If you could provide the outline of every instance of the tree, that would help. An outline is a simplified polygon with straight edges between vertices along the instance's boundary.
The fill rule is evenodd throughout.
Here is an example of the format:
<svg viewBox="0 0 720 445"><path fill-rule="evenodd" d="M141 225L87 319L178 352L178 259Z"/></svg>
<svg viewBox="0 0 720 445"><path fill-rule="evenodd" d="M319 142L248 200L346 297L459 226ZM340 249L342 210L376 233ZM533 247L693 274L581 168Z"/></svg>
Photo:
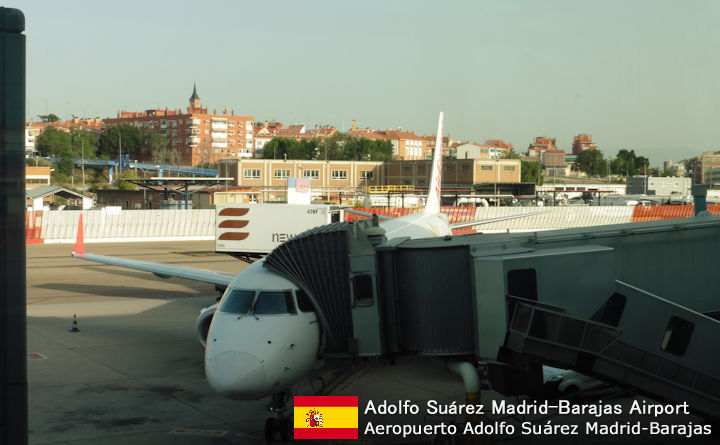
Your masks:
<svg viewBox="0 0 720 445"><path fill-rule="evenodd" d="M505 154L505 159L521 159L521 182L527 182L534 183L538 185L543 185L542 166L537 162L527 161L523 160L519 154L512 150Z"/></svg>
<svg viewBox="0 0 720 445"><path fill-rule="evenodd" d="M73 160L69 157L62 157L56 165L57 170L60 175L68 176L72 174L74 169L74 164Z"/></svg>
<svg viewBox="0 0 720 445"><path fill-rule="evenodd" d="M544 180L542 174L542 169L539 163L529 161L521 160L521 182L527 182L534 183L538 185L543 185Z"/></svg>
<svg viewBox="0 0 720 445"><path fill-rule="evenodd" d="M38 115L42 122L50 123L51 122L59 122L61 119L56 115L52 113L51 114L43 115Z"/></svg>
<svg viewBox="0 0 720 445"><path fill-rule="evenodd" d="M70 133L59 130L52 126L47 126L41 133L36 140L35 146L39 153L44 157L62 157L64 156L71 157L72 151L72 141Z"/></svg>
<svg viewBox="0 0 720 445"><path fill-rule="evenodd" d="M72 156L76 158L92 159L96 158L97 143L98 137L89 131L83 128L71 127L70 130L70 136L72 151Z"/></svg>
<svg viewBox="0 0 720 445"><path fill-rule="evenodd" d="M647 168L649 168L649 158L642 156L637 156L633 150L621 149L618 153L617 157L611 162L610 166L613 173L618 175L631 176L639 174L644 174Z"/></svg>
<svg viewBox="0 0 720 445"><path fill-rule="evenodd" d="M607 169L607 164L603 157L603 155L601 151L594 149L587 149L578 153L576 162L580 170L584 172L589 176L596 176L605 174Z"/></svg>
<svg viewBox="0 0 720 445"><path fill-rule="evenodd" d="M392 142L382 140L372 140L360 137L354 137L344 133L337 133L330 137L325 139L318 138L298 140L286 138L275 138L264 145L262 155L266 159L300 159L304 160L317 159L325 160L386 161L392 159Z"/></svg>
<svg viewBox="0 0 720 445"><path fill-rule="evenodd" d="M140 155L147 157L167 159L172 156L167 149L167 142L164 136L151 130L147 129L143 130L128 124L122 123L105 129L98 139L98 154L104 158L113 159L117 159L122 149L122 154L128 154L136 157Z"/></svg>
<svg viewBox="0 0 720 445"><path fill-rule="evenodd" d="M132 126L125 123L121 123L116 125L106 128L101 134L98 140L98 154L107 159L117 159L121 149L123 154L139 154L140 140L139 130Z"/></svg>

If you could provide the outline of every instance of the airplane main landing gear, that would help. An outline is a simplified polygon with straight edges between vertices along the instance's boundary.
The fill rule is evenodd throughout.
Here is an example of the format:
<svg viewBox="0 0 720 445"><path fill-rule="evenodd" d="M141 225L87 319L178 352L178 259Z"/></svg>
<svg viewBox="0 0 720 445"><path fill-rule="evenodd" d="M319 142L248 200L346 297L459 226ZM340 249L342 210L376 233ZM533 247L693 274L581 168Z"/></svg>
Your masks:
<svg viewBox="0 0 720 445"><path fill-rule="evenodd" d="M276 433L279 433L280 439L284 442L289 441L293 436L292 431L293 427L291 419L286 416L287 408L287 402L289 395L289 391L277 393L272 396L272 401L267 407L269 411L275 413L277 417L269 417L266 419L264 433L266 441L272 441L276 438Z"/></svg>

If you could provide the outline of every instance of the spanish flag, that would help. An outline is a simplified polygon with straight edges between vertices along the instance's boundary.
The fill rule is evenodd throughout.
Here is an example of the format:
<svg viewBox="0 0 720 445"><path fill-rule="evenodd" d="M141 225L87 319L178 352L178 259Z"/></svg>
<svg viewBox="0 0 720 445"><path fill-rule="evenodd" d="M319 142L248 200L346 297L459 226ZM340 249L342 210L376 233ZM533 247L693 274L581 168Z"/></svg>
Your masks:
<svg viewBox="0 0 720 445"><path fill-rule="evenodd" d="M294 439L358 439L358 396L294 396Z"/></svg>

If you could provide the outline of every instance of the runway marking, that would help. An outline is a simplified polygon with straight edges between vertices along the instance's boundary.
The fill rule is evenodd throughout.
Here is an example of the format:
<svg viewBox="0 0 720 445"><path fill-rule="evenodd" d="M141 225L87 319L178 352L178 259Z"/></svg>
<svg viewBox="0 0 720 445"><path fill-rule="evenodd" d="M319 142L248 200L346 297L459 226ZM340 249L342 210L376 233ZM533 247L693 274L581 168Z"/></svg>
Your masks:
<svg viewBox="0 0 720 445"><path fill-rule="evenodd" d="M26 354L27 360L47 359L47 357L39 353L28 353Z"/></svg>
<svg viewBox="0 0 720 445"><path fill-rule="evenodd" d="M170 431L169 434L188 435L196 436L215 437L222 437L228 434L228 431L216 430L205 430L197 429L181 428L177 428Z"/></svg>

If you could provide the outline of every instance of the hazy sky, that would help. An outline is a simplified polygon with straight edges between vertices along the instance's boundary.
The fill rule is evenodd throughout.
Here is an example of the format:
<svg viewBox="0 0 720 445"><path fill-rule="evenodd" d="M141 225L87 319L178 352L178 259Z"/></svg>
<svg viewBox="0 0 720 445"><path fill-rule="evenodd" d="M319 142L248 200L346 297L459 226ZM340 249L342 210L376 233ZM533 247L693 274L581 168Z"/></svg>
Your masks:
<svg viewBox="0 0 720 445"><path fill-rule="evenodd" d="M262 120L276 119L286 123L331 124L347 131L353 118L363 127L410 129L420 135L435 133L438 111L445 111L446 131L455 139L477 141L499 138L512 143L517 151L524 151L534 136L556 137L561 148L569 151L573 136L586 131L608 156L625 147L649 157L655 167L668 158L675 160L720 148L720 1L389 1L180 1L9 1L2 6L20 8L26 15L28 118L51 111L63 117L113 117L118 109L137 111L159 107L186 108L195 81L204 107L230 110Z"/></svg>

